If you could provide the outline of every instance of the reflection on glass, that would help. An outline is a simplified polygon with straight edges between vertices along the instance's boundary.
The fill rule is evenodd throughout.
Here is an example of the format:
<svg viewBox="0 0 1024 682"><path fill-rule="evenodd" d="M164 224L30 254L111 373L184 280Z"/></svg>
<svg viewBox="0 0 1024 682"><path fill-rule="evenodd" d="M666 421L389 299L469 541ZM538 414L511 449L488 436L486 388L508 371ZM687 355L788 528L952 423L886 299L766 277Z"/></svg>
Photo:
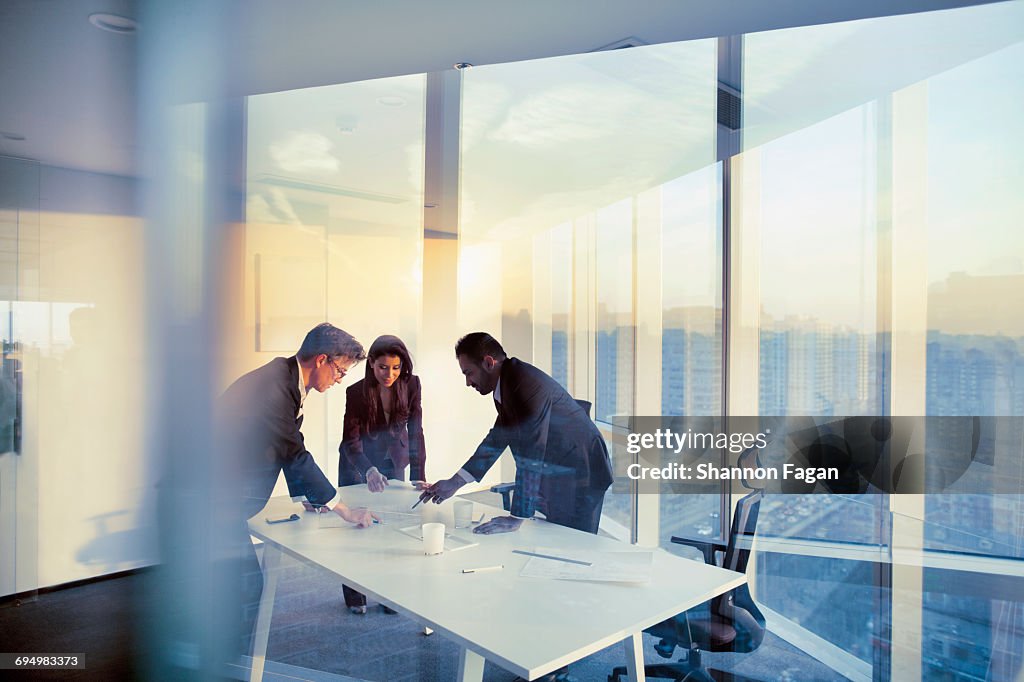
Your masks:
<svg viewBox="0 0 1024 682"><path fill-rule="evenodd" d="M671 181L662 186L662 308L661 413L665 415L712 416L721 414L722 375L721 164L716 164ZM720 496L707 494L666 495L660 495L660 527L658 536L663 547L678 552L681 546L670 543L671 536L680 536L701 540L722 537Z"/></svg>
<svg viewBox="0 0 1024 682"><path fill-rule="evenodd" d="M570 378L570 345L572 337L572 279L573 275L572 230L572 223L567 223L551 230L551 311L552 317L551 362L551 376L571 393Z"/></svg>
<svg viewBox="0 0 1024 682"><path fill-rule="evenodd" d="M837 46L856 50L857 23L749 35L744 38L744 156L739 189L752 212L738 218L757 222L760 255L759 406L760 415L870 415L882 412L878 382L881 347L877 332L878 136L880 107L858 90L859 82L841 75L862 67L846 61ZM871 661L877 616L875 575L871 564L790 554L760 553L757 563L757 598L796 625L823 638L864 661ZM762 503L758 530L759 536L870 544L881 542L879 518L885 495L848 498L836 495L770 495ZM815 83L828 79L830 98L809 97ZM831 64L827 77L806 64Z"/></svg>
<svg viewBox="0 0 1024 682"><path fill-rule="evenodd" d="M721 413L721 384L722 378L721 333L722 298L721 289L721 165L714 165L664 184L662 191L662 236L663 258L662 273L663 309L662 332L662 382L661 413L665 415L714 416Z"/></svg>
<svg viewBox="0 0 1024 682"><path fill-rule="evenodd" d="M927 679L950 679L1008 681L1016 680L1024 665L1024 659L1020 646L1024 616L1018 595L1006 592L1007 582L993 576L980 575L970 581L964 581L958 572L938 569L924 569L923 624L925 636L922 646L922 678Z"/></svg>
<svg viewBox="0 0 1024 682"><path fill-rule="evenodd" d="M761 334L759 411L764 415L840 415L877 414L880 407L876 389L877 362L876 299L875 115L874 107L859 108L771 142L759 150L761 162Z"/></svg>
<svg viewBox="0 0 1024 682"><path fill-rule="evenodd" d="M777 139L760 148L761 303L759 410L762 415L869 415L881 412L878 386L879 340L876 331L876 246L875 106L864 106ZM823 507L824 498L783 496L773 503L781 506L777 520L768 513L762 520L763 532L793 537L862 543L880 543L878 516L884 495L856 499L835 496ZM757 43L752 36L746 59L756 59Z"/></svg>
<svg viewBox="0 0 1024 682"><path fill-rule="evenodd" d="M873 563L776 553L758 552L757 557L758 600L769 608L785 615L790 621L834 643L863 661L871 662L875 648L882 645L875 637L875 600L880 598ZM887 591L880 597L887 598Z"/></svg>
<svg viewBox="0 0 1024 682"><path fill-rule="evenodd" d="M595 416L597 420L610 423L615 415L633 414L634 323L633 314L633 204L631 200L624 200L598 211L596 217L597 308L596 337L596 387Z"/></svg>
<svg viewBox="0 0 1024 682"><path fill-rule="evenodd" d="M1024 415L1024 298L1024 240L1017 226L1024 211L1024 201L1019 190L1024 180L1020 159L1024 151L1024 124L1015 117L993 127L990 118L992 109L1024 99L1024 44L1018 43L928 79L927 121L928 159L928 317L926 402L928 415ZM1024 509L1020 496L954 494L929 496L926 502L925 544L929 548L1024 558L1024 541L1015 520ZM980 455L968 473L994 482L1003 475L1020 479L1021 433L1004 425L985 434Z"/></svg>
<svg viewBox="0 0 1024 682"><path fill-rule="evenodd" d="M713 158L715 109L715 42L700 40L481 67L463 71L461 207L461 233L495 239L510 238L575 219L709 164Z"/></svg>
<svg viewBox="0 0 1024 682"><path fill-rule="evenodd" d="M513 261L521 239L546 232L551 232L552 375L562 384L586 385L591 363L595 374L590 395L574 395L594 402L593 418L607 422L613 414L631 414L634 403L633 273L634 196L713 164L715 135L715 41L704 40L474 68L462 74L460 239L469 244L492 243L503 249L506 258ZM628 528L632 503L628 495L607 494L603 517ZM522 299L516 274L505 270L501 276L505 302ZM575 356L579 336L595 338L586 357ZM579 244L592 244L594 248L577 261ZM579 309L584 299L596 304L596 321L588 308ZM519 310L510 308L504 314L513 319Z"/></svg>
<svg viewBox="0 0 1024 682"><path fill-rule="evenodd" d="M245 249L244 325L250 342L226 378L232 379L278 355L293 355L297 340L319 322L331 319L366 345L380 334L397 334L417 355L422 291L425 75L406 76L260 95L248 98L247 177ZM308 447L317 454L335 451L340 440L341 420L329 418L322 428L314 423L325 417L314 413L306 416L306 438L321 439ZM336 466L330 457L326 469L330 478Z"/></svg>
<svg viewBox="0 0 1024 682"><path fill-rule="evenodd" d="M758 165L761 259L761 414L876 414L887 408L876 397L893 389L880 371L880 354L889 341L876 334L876 281L891 281L893 299L927 301L927 328L908 329L906 320L893 319L894 333L920 335L927 363L926 412L933 415L1022 414L1020 357L1022 336L1020 216L1024 130L1017 117L994 120L992 114L1022 101L1024 3L1014 2L746 36L744 46L744 152ZM849 574L863 575L865 588L873 585L867 564L767 554L758 566L759 595L783 616L870 662L870 649L887 652L893 639L885 620L870 616L872 599L890 604L889 592L876 587L855 600L848 592ZM994 641L1020 641L1021 617L1016 607L961 597L959 588L929 569L924 571L925 594L900 597L922 605L921 676L930 679L1014 679L1022 669L1019 645L1009 646L997 667ZM921 539L928 548L1021 557L1020 496L928 495ZM766 501L760 524L764 533L865 543L887 541L872 500L815 497ZM888 270L874 241L885 229L875 218L893 206L893 231L905 225L897 211L916 202L927 227L911 255L900 251L899 277ZM1019 475L1020 438L1011 428L984 436L972 476ZM918 188L889 181L889 176L908 180L906 162L926 172ZM925 143L918 149L901 137L910 131ZM812 581L781 576L816 575ZM816 612L811 601L831 605Z"/></svg>

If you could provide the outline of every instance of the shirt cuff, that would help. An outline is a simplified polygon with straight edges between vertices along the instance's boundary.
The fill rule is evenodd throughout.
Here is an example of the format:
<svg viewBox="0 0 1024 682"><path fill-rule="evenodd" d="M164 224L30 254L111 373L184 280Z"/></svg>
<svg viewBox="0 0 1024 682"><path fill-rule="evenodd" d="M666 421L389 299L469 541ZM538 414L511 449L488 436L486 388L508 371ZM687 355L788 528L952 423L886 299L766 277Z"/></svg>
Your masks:
<svg viewBox="0 0 1024 682"><path fill-rule="evenodd" d="M475 477L464 469L460 469L456 474L463 479L466 484L476 482Z"/></svg>
<svg viewBox="0 0 1024 682"><path fill-rule="evenodd" d="M305 495L300 495L298 496L292 496L290 500L294 503L299 503L308 501Z"/></svg>

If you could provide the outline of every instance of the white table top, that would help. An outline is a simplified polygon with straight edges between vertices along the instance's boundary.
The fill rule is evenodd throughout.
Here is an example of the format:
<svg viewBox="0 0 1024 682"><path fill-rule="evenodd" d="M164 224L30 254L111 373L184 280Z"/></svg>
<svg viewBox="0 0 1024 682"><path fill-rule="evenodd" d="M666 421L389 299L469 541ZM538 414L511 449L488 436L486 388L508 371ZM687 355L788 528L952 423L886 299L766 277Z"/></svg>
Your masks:
<svg viewBox="0 0 1024 682"><path fill-rule="evenodd" d="M422 518L385 515L387 523L360 530L350 524L322 528L316 514L305 511L285 497L275 498L248 523L252 534L300 560L317 564L345 579L346 583L524 678L531 679L623 640L628 636L746 582L744 575L655 550L651 581L640 584L585 582L520 577L520 571L530 557L512 553L511 549L533 550L536 546L618 551L641 550L605 537L601 537L538 520L527 521L516 533L475 536L470 529L452 529L452 499L441 505L422 504L413 512ZM350 506L367 506L372 510L399 510L408 514L419 494L406 484L394 482L381 494L370 494L364 485L342 488L342 499ZM428 521L443 521L454 535L481 543L477 546L425 557L421 542L397 530ZM474 518L504 514L501 510L474 502ZM501 571L462 575L462 569L503 564ZM285 517L292 513L300 513L301 521L270 525L264 519Z"/></svg>

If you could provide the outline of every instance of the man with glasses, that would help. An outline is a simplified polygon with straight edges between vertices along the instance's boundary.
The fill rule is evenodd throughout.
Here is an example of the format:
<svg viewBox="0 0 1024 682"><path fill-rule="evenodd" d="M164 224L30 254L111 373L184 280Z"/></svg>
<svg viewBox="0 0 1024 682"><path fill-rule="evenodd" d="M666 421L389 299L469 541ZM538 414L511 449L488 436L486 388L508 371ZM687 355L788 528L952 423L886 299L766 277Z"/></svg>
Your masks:
<svg viewBox="0 0 1024 682"><path fill-rule="evenodd" d="M321 470L305 447L301 431L303 404L310 389L323 393L341 381L354 364L366 358L362 345L348 333L326 322L315 326L306 336L297 354L287 358L279 357L238 379L225 392L220 403L232 473L239 483L235 489L241 493L238 544L234 556L244 577L240 595L246 611L244 638L251 632L263 584L261 571L249 538L246 520L264 507L271 496L279 476L283 471L293 501L302 502L307 510L336 513L347 521L363 528L372 524L375 517L366 509L351 509L341 501L338 491Z"/></svg>

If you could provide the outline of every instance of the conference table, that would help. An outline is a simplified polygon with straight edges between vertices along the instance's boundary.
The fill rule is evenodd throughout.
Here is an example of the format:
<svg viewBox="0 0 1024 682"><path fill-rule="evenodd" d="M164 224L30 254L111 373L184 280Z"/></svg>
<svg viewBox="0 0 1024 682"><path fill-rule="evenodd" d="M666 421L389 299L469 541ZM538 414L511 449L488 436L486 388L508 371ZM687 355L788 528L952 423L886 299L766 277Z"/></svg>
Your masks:
<svg viewBox="0 0 1024 682"><path fill-rule="evenodd" d="M481 682L485 659L530 681L616 643L621 643L630 680L644 680L641 631L746 582L744 575L654 549L647 582L598 582L521 576L521 572L531 557L512 550L537 552L538 548L558 548L567 556L576 551L620 552L647 551L618 541L531 518L514 533L483 535L453 527L453 499L438 505L424 503L411 510L419 495L409 484L393 481L383 493L370 493L364 485L341 488L344 503L378 512L384 523L361 529L341 521L337 515L306 512L287 497L273 497L262 511L249 520L250 534L263 541L264 586L255 633L251 679L261 681L282 554L337 574L350 586L456 643L460 649L458 681ZM444 521L448 533L443 554L425 556L418 534L421 522ZM474 502L474 520L507 514L501 509ZM269 525L265 520L287 517L294 512L300 520ZM487 567L491 570L470 574L462 570Z"/></svg>

